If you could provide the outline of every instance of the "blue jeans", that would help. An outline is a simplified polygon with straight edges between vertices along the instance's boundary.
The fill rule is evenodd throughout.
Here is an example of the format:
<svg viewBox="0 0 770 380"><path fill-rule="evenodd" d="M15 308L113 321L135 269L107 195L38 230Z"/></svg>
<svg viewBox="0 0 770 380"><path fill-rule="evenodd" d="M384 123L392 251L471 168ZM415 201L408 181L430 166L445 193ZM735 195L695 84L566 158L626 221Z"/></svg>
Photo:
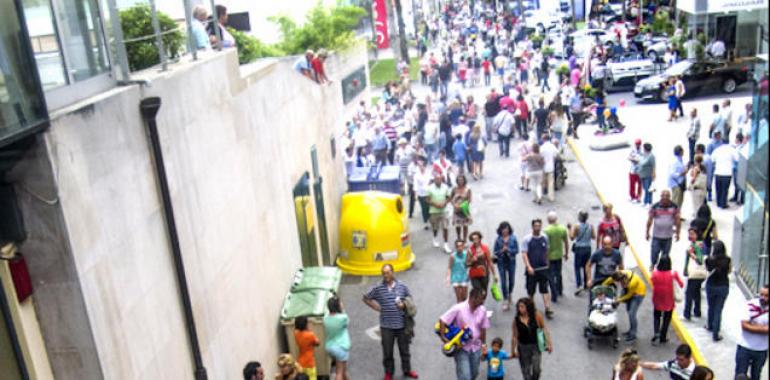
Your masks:
<svg viewBox="0 0 770 380"><path fill-rule="evenodd" d="M444 98L445 97L447 96L448 88L448 82L446 81L440 81L439 86L440 93L440 97Z"/></svg>
<svg viewBox="0 0 770 380"><path fill-rule="evenodd" d="M704 281L703 279L688 279L685 295L685 304L683 314L685 318L689 319L693 313L697 317L701 317L701 288Z"/></svg>
<svg viewBox="0 0 770 380"><path fill-rule="evenodd" d="M501 134L498 133L499 153L500 157L506 157L506 158L510 156L510 143L511 135L505 136Z"/></svg>
<svg viewBox="0 0 770 380"><path fill-rule="evenodd" d="M454 357L456 366L456 376L458 380L474 380L478 375L481 355L481 351L469 352L461 348Z"/></svg>
<svg viewBox="0 0 770 380"><path fill-rule="evenodd" d="M602 112L598 112L597 110L597 115L598 127L603 131L607 128L605 118L603 111Z"/></svg>
<svg viewBox="0 0 770 380"><path fill-rule="evenodd" d="M663 256L668 256L670 252L672 244L672 238L660 238L652 237L651 246L651 266L656 266L661 252Z"/></svg>
<svg viewBox="0 0 770 380"><path fill-rule="evenodd" d="M629 331L628 333L630 338L636 338L637 329L638 325L637 313L644 299L644 296L635 295L628 300L626 304L627 312L629 320Z"/></svg>
<svg viewBox="0 0 770 380"><path fill-rule="evenodd" d="M551 292L551 298L553 302L557 302L558 296L563 295L562 268L562 260L560 259L558 260L549 260L549 280Z"/></svg>
<svg viewBox="0 0 770 380"><path fill-rule="evenodd" d="M644 178L640 178L642 186L644 192L643 203L645 205L651 205L652 203L652 194L649 190L650 187L652 183L652 178L650 177L646 177Z"/></svg>
<svg viewBox="0 0 770 380"><path fill-rule="evenodd" d="M591 254L591 250L590 246L588 247L576 247L574 251L574 268L576 284L576 288L586 287L587 285L585 282L586 275L585 270L585 266L589 259Z"/></svg>
<svg viewBox="0 0 770 380"><path fill-rule="evenodd" d="M744 374L749 374L750 369L750 380L759 380L761 377L761 373L764 365L767 359L768 350L762 351L757 351L748 349L739 345L737 347L735 359L735 375Z"/></svg>
<svg viewBox="0 0 770 380"><path fill-rule="evenodd" d="M720 176L715 176L716 184L716 202L718 207L723 208L727 208L728 206L727 202L728 198L728 193L730 185L731 180L731 176Z"/></svg>
<svg viewBox="0 0 770 380"><path fill-rule="evenodd" d="M514 287L515 281L515 274L516 262L515 256L507 261L500 259L497 264L500 278L500 282L502 289L504 299L509 300L509 296L512 295Z"/></svg>
<svg viewBox="0 0 770 380"><path fill-rule="evenodd" d="M438 145L436 143L432 144L425 144L424 147L428 162L433 162L437 156L438 149Z"/></svg>
<svg viewBox="0 0 770 380"><path fill-rule="evenodd" d="M707 284L706 288L708 309L707 314L707 326L712 333L714 338L718 338L721 327L721 318L724 305L729 292L729 286L711 286Z"/></svg>

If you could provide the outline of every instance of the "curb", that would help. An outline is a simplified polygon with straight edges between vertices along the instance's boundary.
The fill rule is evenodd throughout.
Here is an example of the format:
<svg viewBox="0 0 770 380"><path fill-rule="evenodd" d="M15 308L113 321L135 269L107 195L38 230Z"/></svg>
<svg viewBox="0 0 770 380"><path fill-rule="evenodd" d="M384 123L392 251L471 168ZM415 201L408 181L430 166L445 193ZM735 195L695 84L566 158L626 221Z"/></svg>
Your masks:
<svg viewBox="0 0 770 380"><path fill-rule="evenodd" d="M680 340L691 347L692 351L692 357L698 365L707 366L707 362L700 351L686 327L682 323L675 311L672 316L671 325ZM567 142L576 159L587 175L601 203L606 204L607 202L590 173L589 173L577 147L575 146L572 138L570 137ZM650 273L642 262L636 250L630 241L627 241L627 245L630 250L637 264L647 283L651 285Z"/></svg>

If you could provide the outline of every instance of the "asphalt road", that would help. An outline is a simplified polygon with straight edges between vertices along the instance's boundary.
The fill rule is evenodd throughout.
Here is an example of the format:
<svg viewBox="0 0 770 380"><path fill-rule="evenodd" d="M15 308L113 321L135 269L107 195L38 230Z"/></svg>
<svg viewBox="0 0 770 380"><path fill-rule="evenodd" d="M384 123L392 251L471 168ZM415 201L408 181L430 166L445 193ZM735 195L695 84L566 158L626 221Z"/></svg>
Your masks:
<svg viewBox="0 0 770 380"><path fill-rule="evenodd" d="M546 213L551 209L556 210L562 223L575 222L579 208L589 210L589 221L595 223L600 216L599 202L585 173L569 152L567 166L569 174L566 187L557 192L556 202L537 205L531 201L531 194L518 190L519 169L517 158L498 159L497 146L490 145L487 151L485 179L469 183L474 194L472 204L474 223L470 229L482 231L486 243L491 244L497 224L505 219L511 223L519 240L528 233L531 219L537 217L545 220ZM417 334L411 347L413 368L418 371L421 379L454 379L454 362L440 353L440 341L433 331L433 327L439 316L453 304L454 292L443 284L449 256L432 246L430 232L424 230L416 209L414 219L410 220L413 249L418 257L410 270L395 275L409 286L418 305ZM542 379L563 379L566 375L578 379L610 379L612 368L624 346L614 349L608 344L597 344L589 351L582 333L586 318L586 295L576 297L572 295L574 288L573 263L572 258L564 266L565 296L554 306L555 316L548 324L554 343L554 353L544 355ZM379 316L361 301L362 295L381 278L375 277L346 276L339 291L351 320L350 331L353 344L350 355L349 367L352 379L377 379L383 376L381 348L377 333ZM639 312L639 338L634 346L644 360L665 360L672 357L678 340L672 330L669 334L671 341L665 346L651 347L652 323L651 295L648 294ZM500 337L505 341L505 351L510 348L512 311L503 312L501 306L489 297L486 304L494 312L487 338ZM522 266L518 260L514 300L525 295ZM505 362L507 378L521 378L518 360ZM626 331L629 323L623 306L619 310L619 331ZM646 379L666 379L666 373L646 371ZM629 251L624 258L627 267L636 267ZM401 379L400 364L396 353L396 378ZM542 300L536 295L536 305L542 309ZM516 153L519 143L518 139L510 150ZM487 372L483 368L479 378L484 378Z"/></svg>

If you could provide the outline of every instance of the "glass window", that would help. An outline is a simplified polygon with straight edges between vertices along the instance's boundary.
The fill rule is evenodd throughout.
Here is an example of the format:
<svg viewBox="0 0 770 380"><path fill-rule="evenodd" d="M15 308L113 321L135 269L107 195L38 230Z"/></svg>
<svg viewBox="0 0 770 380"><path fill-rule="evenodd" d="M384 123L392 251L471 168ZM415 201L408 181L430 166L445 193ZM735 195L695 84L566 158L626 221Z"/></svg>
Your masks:
<svg viewBox="0 0 770 380"><path fill-rule="evenodd" d="M28 129L37 126L47 118L46 108L32 56L29 40L18 38L26 33L22 27L22 10L16 8L16 1L0 1L0 146L8 142Z"/></svg>
<svg viewBox="0 0 770 380"><path fill-rule="evenodd" d="M65 65L72 82L84 80L105 72L109 69L102 29L102 23L96 0L54 0L54 8L58 25L59 39L64 48Z"/></svg>
<svg viewBox="0 0 770 380"><path fill-rule="evenodd" d="M30 34L30 38L42 85L46 90L67 84L68 80L65 74L65 68L61 50L55 29L55 25L50 0L22 0L27 27Z"/></svg>

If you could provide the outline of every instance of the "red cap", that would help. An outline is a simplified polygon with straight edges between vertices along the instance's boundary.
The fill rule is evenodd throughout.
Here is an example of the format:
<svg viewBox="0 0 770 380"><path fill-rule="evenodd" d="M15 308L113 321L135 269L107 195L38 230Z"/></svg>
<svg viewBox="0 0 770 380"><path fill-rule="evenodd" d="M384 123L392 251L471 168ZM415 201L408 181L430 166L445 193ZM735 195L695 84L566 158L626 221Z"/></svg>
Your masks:
<svg viewBox="0 0 770 380"><path fill-rule="evenodd" d="M640 145L642 142L642 140L640 139L636 139L635 141L635 145Z"/></svg>

